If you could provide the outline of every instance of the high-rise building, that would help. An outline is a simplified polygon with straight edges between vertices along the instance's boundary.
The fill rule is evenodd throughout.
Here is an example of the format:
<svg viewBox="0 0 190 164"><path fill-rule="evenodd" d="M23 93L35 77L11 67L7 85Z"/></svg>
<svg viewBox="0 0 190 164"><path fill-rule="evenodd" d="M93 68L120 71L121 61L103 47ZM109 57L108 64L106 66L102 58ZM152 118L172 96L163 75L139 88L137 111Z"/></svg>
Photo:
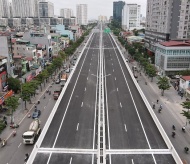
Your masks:
<svg viewBox="0 0 190 164"><path fill-rule="evenodd" d="M65 18L69 18L73 17L73 10L68 8L62 8L64 9L60 9L60 16Z"/></svg>
<svg viewBox="0 0 190 164"><path fill-rule="evenodd" d="M113 20L116 21L117 21L121 23L122 17L122 11L123 7L125 4L125 2L121 1L117 1L119 2L113 2Z"/></svg>
<svg viewBox="0 0 190 164"><path fill-rule="evenodd" d="M13 17L35 17L37 12L36 10L37 10L36 6L37 0L12 0L12 7Z"/></svg>
<svg viewBox="0 0 190 164"><path fill-rule="evenodd" d="M88 22L87 17L87 4L77 4L76 8L76 12L77 24L82 25L87 25Z"/></svg>
<svg viewBox="0 0 190 164"><path fill-rule="evenodd" d="M102 15L98 16L98 21L107 22L107 16L103 16Z"/></svg>
<svg viewBox="0 0 190 164"><path fill-rule="evenodd" d="M122 11L122 28L125 30L130 30L139 29L140 27L140 5L134 4L125 4Z"/></svg>
<svg viewBox="0 0 190 164"><path fill-rule="evenodd" d="M10 13L9 2L8 0L0 0L0 17L5 17L9 18L10 17Z"/></svg>
<svg viewBox="0 0 190 164"><path fill-rule="evenodd" d="M52 2L46 1L40 1L39 4L39 17L54 17L54 4Z"/></svg>
<svg viewBox="0 0 190 164"><path fill-rule="evenodd" d="M190 18L189 16L190 12L190 1L186 0L157 0L158 1L152 0L148 0L147 3L146 20L145 41L145 47L152 52L155 52L155 45L157 42L178 39L182 39L189 38L190 36L190 22L189 24Z"/></svg>

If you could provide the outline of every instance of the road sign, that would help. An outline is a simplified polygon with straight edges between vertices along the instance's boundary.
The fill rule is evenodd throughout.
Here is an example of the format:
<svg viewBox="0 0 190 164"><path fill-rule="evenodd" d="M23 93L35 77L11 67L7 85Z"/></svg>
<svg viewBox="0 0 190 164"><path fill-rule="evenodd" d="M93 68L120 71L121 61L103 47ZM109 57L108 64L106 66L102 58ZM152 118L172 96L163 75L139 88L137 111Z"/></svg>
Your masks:
<svg viewBox="0 0 190 164"><path fill-rule="evenodd" d="M106 33L110 33L110 28L105 28L104 31Z"/></svg>

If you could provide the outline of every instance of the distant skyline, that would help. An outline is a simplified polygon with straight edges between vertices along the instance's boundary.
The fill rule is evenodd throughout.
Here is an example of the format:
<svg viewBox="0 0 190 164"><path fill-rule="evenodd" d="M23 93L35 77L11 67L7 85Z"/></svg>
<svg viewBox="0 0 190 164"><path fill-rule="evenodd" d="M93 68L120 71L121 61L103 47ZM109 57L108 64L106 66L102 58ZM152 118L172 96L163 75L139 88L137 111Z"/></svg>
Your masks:
<svg viewBox="0 0 190 164"><path fill-rule="evenodd" d="M54 0L48 0L53 3L54 3L54 14L58 16L60 15L60 9L63 8L69 8L73 9L74 13L74 16L76 16L76 5L79 4L87 4L88 6L88 19L98 19L98 16L101 15L107 16L109 20L110 15L111 17L113 13L113 0L70 0L66 1ZM132 2L128 0L124 1L127 3L135 3L139 5L141 5L141 14L144 16L146 16L146 6L147 0L133 0Z"/></svg>

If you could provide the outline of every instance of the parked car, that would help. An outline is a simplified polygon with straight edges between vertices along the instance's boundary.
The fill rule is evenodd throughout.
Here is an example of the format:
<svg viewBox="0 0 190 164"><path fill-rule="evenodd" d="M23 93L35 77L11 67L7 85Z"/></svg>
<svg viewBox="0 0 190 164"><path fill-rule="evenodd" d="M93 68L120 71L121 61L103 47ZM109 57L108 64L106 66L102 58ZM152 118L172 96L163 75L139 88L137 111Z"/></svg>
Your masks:
<svg viewBox="0 0 190 164"><path fill-rule="evenodd" d="M69 73L70 73L70 68L69 68L64 72Z"/></svg>
<svg viewBox="0 0 190 164"><path fill-rule="evenodd" d="M35 119L35 118L39 118L40 114L41 116L41 111L39 110L35 110L32 115L32 118Z"/></svg>
<svg viewBox="0 0 190 164"><path fill-rule="evenodd" d="M60 82L60 79L58 79L54 82L57 84L61 83Z"/></svg>

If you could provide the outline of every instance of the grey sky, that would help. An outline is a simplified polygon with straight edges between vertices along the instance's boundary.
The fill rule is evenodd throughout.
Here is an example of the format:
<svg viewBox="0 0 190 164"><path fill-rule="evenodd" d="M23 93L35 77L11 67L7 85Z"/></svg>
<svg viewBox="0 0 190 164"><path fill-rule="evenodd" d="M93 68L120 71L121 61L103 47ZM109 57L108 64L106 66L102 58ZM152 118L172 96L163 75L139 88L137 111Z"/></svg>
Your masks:
<svg viewBox="0 0 190 164"><path fill-rule="evenodd" d="M88 19L97 19L99 15L104 15L108 17L112 16L113 12L113 0L48 0L53 3L54 3L54 11L55 15L60 15L60 9L63 8L69 8L73 9L74 13L75 17L76 15L76 4L87 4L88 6ZM146 16L146 4L147 0L134 0L128 1L130 0L125 0L126 3L135 3L139 5L141 5L141 14L144 16Z"/></svg>

